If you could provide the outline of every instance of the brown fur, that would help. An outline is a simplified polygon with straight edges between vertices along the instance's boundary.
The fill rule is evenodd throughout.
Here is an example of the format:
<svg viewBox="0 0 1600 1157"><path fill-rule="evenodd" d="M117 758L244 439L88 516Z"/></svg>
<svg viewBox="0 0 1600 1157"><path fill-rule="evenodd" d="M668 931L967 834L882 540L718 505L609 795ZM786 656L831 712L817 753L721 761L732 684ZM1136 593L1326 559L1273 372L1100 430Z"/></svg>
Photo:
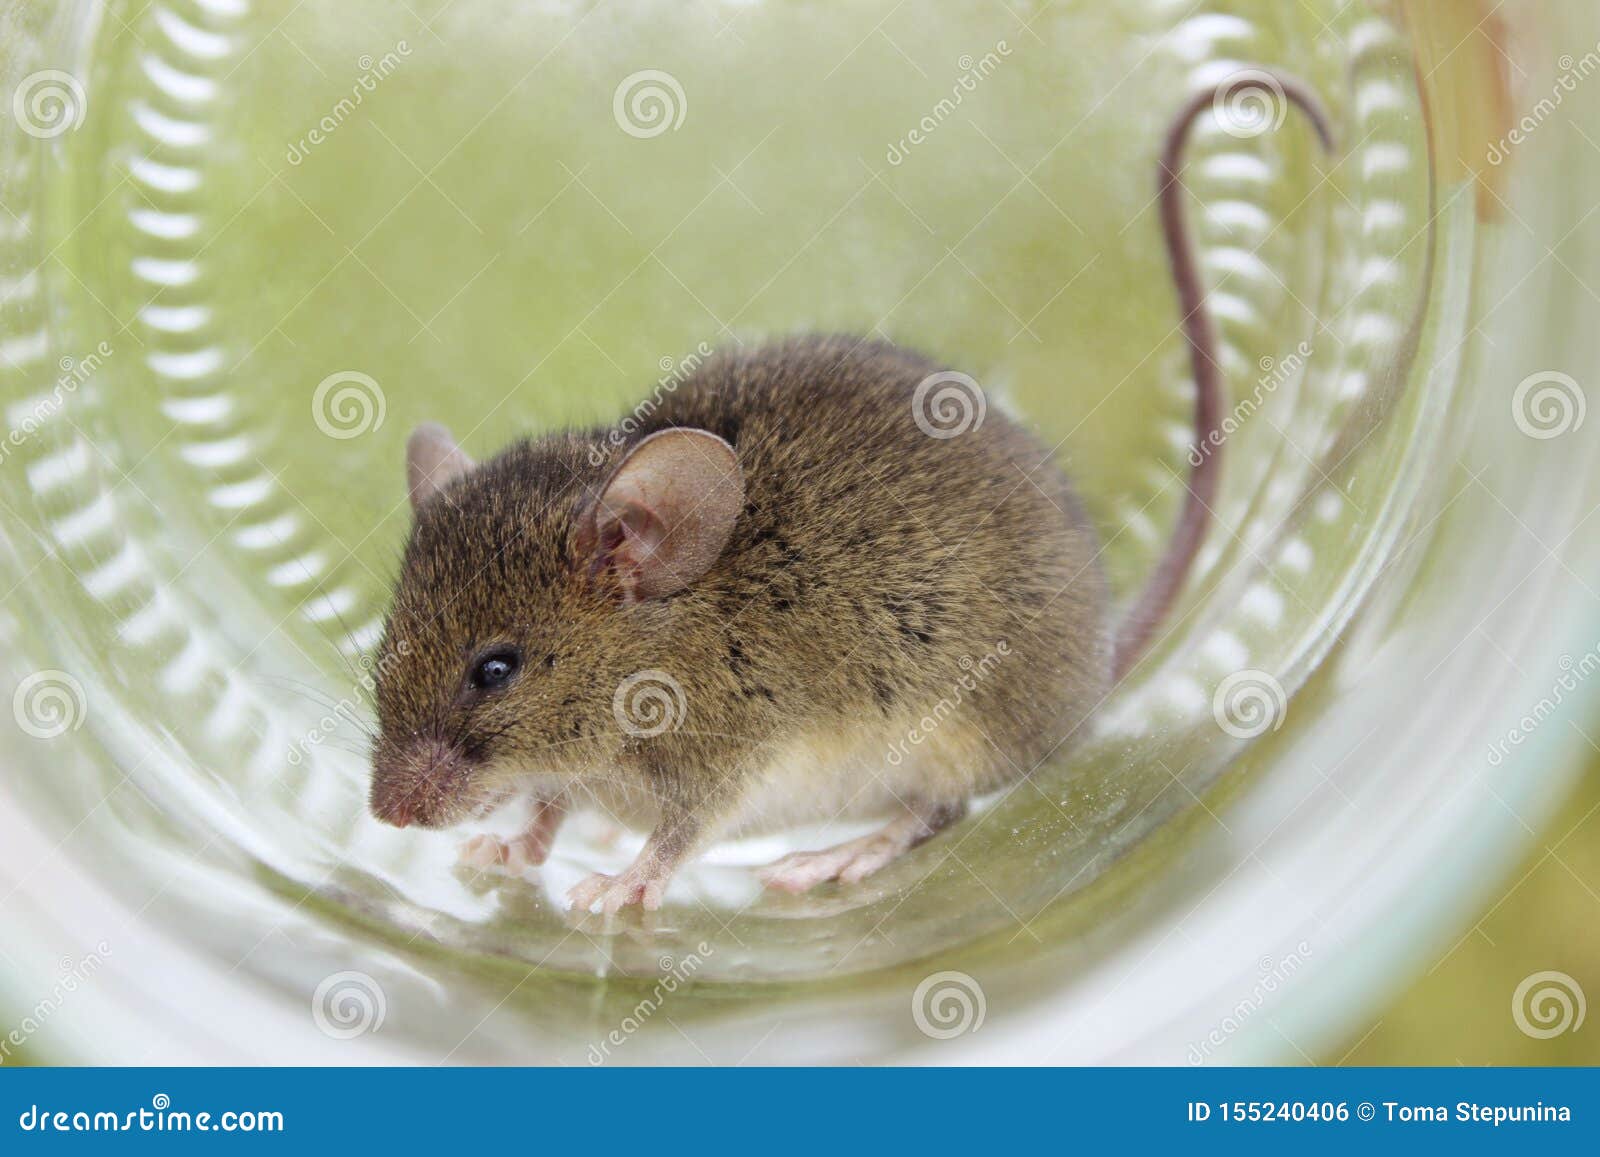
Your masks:
<svg viewBox="0 0 1600 1157"><path fill-rule="evenodd" d="M1065 478L1027 433L992 408L979 426L949 438L930 437L913 418L916 387L940 367L893 345L842 338L803 338L712 358L622 439L603 429L522 442L474 468L440 427L419 428L407 454L416 518L380 659L372 811L392 823L445 826L522 789L546 803L516 847L544 850L566 802L582 797L653 833L638 861L616 880L599 876L573 890L578 903L657 905L670 872L714 834L844 814L895 813L881 833L830 850L790 856L767 881L797 891L826 879L856 880L960 817L970 796L1014 782L1070 739L1111 685L1133 666L1182 587L1207 527L1220 467L1215 451L1200 456L1171 546L1113 640L1096 541ZM1217 340L1183 219L1179 171L1188 132L1216 94L1195 93L1171 123L1159 166L1162 219L1196 382L1196 446L1208 441L1221 409ZM673 701L674 725L647 737L620 726L613 704L619 685L642 672ZM517 678L493 693L474 692L467 674L487 647L516 643L525 659ZM1280 76L1269 85L1308 115L1325 147L1333 139L1325 112L1303 84ZM662 435L646 455L637 448L652 434L676 428L705 433ZM616 485L637 457L653 460ZM703 489L706 511L688 508Z"/></svg>
<svg viewBox="0 0 1600 1157"><path fill-rule="evenodd" d="M829 763L860 779L833 790L792 784L822 807L875 811L909 790L927 803L954 805L1023 776L1070 734L1102 696L1110 678L1106 588L1094 559L1097 544L1064 477L1035 440L992 407L978 428L945 440L927 436L913 419L912 391L939 366L896 347L846 338L807 338L713 357L616 448L601 430L517 443L420 503L377 669L380 730L371 803L377 815L436 827L460 820L520 785L548 798L562 790L591 798L634 824L670 820L691 846L715 832L799 818L808 808L759 803L761 784L783 763L804 777L827 777ZM579 546L581 517L614 464L648 434L671 426L707 429L735 447L747 496L725 550L699 579L671 596L626 605L605 579L593 580ZM618 684L637 671L663 671L682 686L686 708L680 727L647 739L626 734L612 711ZM487 645L516 641L527 657L519 677L497 697L462 694L468 661ZM962 705L913 748L906 732L955 692ZM957 682L999 644L1009 651L966 692ZM888 764L895 743L917 758Z"/></svg>

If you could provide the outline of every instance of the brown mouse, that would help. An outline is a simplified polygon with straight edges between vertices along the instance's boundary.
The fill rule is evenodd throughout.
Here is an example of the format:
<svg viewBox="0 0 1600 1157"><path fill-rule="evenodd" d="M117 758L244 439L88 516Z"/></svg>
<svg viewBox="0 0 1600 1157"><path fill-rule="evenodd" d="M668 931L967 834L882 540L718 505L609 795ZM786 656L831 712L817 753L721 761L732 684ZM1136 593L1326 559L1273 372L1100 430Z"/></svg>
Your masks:
<svg viewBox="0 0 1600 1157"><path fill-rule="evenodd" d="M414 523L376 668L378 720L370 809L385 823L439 828L473 817L518 794L537 801L529 827L510 841L480 836L462 849L469 863L540 864L567 809L590 804L651 835L635 862L618 876L592 875L569 894L577 908L658 907L671 874L713 839L841 816L887 816L881 831L830 849L793 853L762 872L769 886L791 891L865 877L962 817L972 797L1016 782L1071 738L1137 658L1181 586L1203 536L1220 458L1202 455L1172 545L1127 619L1114 627L1096 534L1050 453L1016 422L988 406L973 380L891 344L847 337L805 337L714 355L619 435L605 428L522 441L475 465L439 425L420 426L407 446ZM1175 119L1162 160L1161 211L1193 360L1201 436L1221 417L1215 337L1183 225L1177 172L1188 127L1212 97L1202 93ZM1283 89L1329 140L1322 111L1297 84Z"/></svg>

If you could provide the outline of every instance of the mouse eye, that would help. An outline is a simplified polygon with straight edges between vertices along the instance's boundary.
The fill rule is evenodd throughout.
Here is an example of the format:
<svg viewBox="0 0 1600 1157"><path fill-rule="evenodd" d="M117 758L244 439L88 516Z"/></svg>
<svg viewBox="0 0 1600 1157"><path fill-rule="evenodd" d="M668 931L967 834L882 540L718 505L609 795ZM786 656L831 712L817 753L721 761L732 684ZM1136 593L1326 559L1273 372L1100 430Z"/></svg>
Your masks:
<svg viewBox="0 0 1600 1157"><path fill-rule="evenodd" d="M493 650L479 658L471 669L470 678L472 685L481 690L491 690L503 686L515 675L521 664L520 653L512 646Z"/></svg>

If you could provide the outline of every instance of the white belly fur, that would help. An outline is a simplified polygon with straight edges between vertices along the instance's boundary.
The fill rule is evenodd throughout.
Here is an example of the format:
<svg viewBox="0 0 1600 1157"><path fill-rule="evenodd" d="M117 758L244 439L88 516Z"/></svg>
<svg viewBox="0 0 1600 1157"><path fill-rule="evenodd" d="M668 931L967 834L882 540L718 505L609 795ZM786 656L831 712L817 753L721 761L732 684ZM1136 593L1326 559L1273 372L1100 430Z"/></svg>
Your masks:
<svg viewBox="0 0 1600 1157"><path fill-rule="evenodd" d="M816 734L792 742L777 750L768 764L747 781L738 799L703 837L707 841L763 834L799 826L839 820L861 820L895 816L911 801L963 801L980 791L993 790L994 750L981 733L950 719L932 733L917 732L912 724L892 728L883 724ZM649 831L658 819L654 804L642 790L624 793L604 784L593 784L593 802L619 822L637 830Z"/></svg>
<svg viewBox="0 0 1600 1157"><path fill-rule="evenodd" d="M989 744L975 733L952 722L914 742L908 741L909 728L875 728L803 738L780 751L763 773L752 779L736 810L716 833L720 837L758 834L809 823L889 817L901 813L910 801L964 801L978 789L979 769L993 762Z"/></svg>

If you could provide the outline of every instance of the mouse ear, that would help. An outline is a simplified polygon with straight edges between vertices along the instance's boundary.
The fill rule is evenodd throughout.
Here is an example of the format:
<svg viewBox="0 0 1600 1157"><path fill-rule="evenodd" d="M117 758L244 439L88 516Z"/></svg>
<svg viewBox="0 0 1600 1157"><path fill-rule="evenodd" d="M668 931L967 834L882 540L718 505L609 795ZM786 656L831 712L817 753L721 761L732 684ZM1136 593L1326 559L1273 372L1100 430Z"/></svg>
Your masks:
<svg viewBox="0 0 1600 1157"><path fill-rule="evenodd" d="M447 428L437 423L424 423L415 428L407 442L406 457L407 479L411 502L414 509L450 482L470 470L474 463L460 448Z"/></svg>
<svg viewBox="0 0 1600 1157"><path fill-rule="evenodd" d="M744 478L732 446L716 435L702 429L672 428L650 435L637 444L614 471L578 523L577 549L592 576L609 569L617 578L628 602L662 597L683 588L704 574L721 554L744 502Z"/></svg>

